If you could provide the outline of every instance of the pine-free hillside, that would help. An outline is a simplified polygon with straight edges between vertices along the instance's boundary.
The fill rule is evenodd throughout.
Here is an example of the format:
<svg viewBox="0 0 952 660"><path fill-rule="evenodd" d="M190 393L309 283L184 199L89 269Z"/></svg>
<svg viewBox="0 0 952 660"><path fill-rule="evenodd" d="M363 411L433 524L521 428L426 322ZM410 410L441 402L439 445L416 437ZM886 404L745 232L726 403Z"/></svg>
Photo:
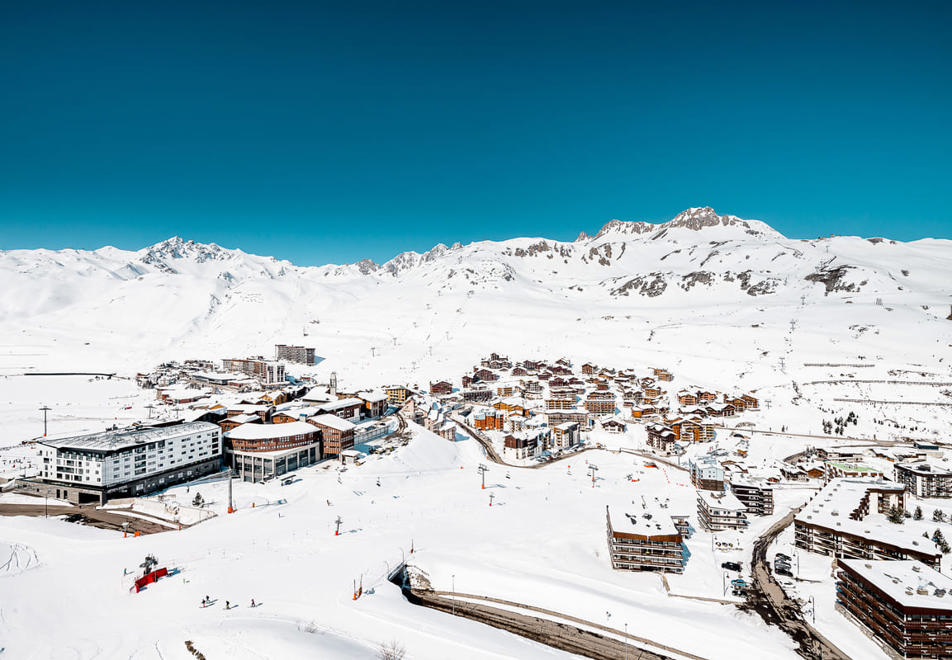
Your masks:
<svg viewBox="0 0 952 660"><path fill-rule="evenodd" d="M745 328L775 326L770 342L780 342L790 320L825 322L834 318L844 341L883 325L911 330L939 345L949 331L950 295L946 287L952 279L952 241L930 239L906 243L879 238L832 237L809 240L789 239L762 222L721 215L706 207L690 209L661 224L612 220L591 238L583 233L573 242L528 238L436 246L425 253L405 252L380 265L366 259L353 264L301 267L285 261L175 237L135 252L106 247L93 251L12 250L0 252L0 272L7 284L0 292L0 329L30 345L45 347L54 362L68 353L70 360L129 365L137 352L151 360L180 355L180 347L203 352L248 352L259 342L288 341L304 336L338 335L354 322L371 342L397 347L401 340L455 342L464 327L485 324L500 330L516 316L536 319L529 344L565 338L561 323L632 320L647 341L660 341L650 331L713 314L705 323L725 324L722 315L736 309ZM129 349L119 354L103 346L105 337ZM752 343L738 335L739 352ZM525 329L512 327L510 333L522 338ZM420 356L407 354L404 367Z"/></svg>

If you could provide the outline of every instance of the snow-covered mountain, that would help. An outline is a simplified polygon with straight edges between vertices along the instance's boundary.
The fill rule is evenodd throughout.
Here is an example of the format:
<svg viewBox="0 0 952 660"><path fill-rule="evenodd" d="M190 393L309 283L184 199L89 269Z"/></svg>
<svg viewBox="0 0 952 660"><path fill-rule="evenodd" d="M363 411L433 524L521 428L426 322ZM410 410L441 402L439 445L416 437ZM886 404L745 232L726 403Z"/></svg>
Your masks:
<svg viewBox="0 0 952 660"><path fill-rule="evenodd" d="M952 241L928 239L907 243L878 238L834 237L811 240L788 239L763 222L722 215L706 207L688 209L664 224L611 220L593 238L582 234L573 242L528 238L436 246L424 253L405 252L380 265L366 259L353 264L311 267L175 237L141 250L0 250L0 322L8 355L0 355L0 369L10 372L48 363L144 368L157 359L197 354L220 357L233 353L267 353L274 341L309 341L324 355L365 359L372 345L377 356L390 350L392 368L414 368L435 350L439 359L469 361L483 347L580 353L662 340L655 331L688 324L709 328L703 341L718 340L731 350L756 356L746 332L752 327L789 329L790 323L835 338L855 325L926 334L933 353L949 342L952 323L946 320L952 300ZM780 336L767 350L777 351L784 343Z"/></svg>

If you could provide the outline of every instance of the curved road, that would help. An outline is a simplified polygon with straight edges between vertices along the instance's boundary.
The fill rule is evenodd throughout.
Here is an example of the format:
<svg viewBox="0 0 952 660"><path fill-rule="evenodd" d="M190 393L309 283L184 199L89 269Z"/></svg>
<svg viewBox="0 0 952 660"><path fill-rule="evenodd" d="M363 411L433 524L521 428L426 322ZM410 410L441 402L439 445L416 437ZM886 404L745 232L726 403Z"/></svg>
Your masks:
<svg viewBox="0 0 952 660"><path fill-rule="evenodd" d="M534 606L496 598L465 593L423 590L412 590L411 595L421 605L474 620L568 652L598 660L619 660L626 657L632 660L671 660L663 651L694 660L706 660L702 657L657 642L594 622L558 612ZM492 604L543 614L545 618L496 607ZM569 622L607 633L610 637L565 623ZM461 598L481 601L477 603L457 600ZM648 646L658 651L642 648L632 644ZM623 642L619 637L628 639L631 643Z"/></svg>
<svg viewBox="0 0 952 660"><path fill-rule="evenodd" d="M752 559L752 584L748 592L748 606L754 609L768 625L776 625L789 635L800 647L796 650L802 657L814 660L850 660L849 656L842 651L805 621L799 604L787 596L770 572L766 554L768 548L781 531L791 524L801 507L792 511L777 522L755 541Z"/></svg>

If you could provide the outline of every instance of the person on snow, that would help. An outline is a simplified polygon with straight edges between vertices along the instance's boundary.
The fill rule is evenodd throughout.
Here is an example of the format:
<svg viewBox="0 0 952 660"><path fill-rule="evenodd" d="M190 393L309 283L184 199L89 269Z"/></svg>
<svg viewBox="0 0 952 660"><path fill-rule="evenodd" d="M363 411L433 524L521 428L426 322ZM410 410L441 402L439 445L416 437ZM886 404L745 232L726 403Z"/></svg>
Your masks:
<svg viewBox="0 0 952 660"><path fill-rule="evenodd" d="M225 608L226 610L230 609L230 602L226 600L226 604Z"/></svg>
<svg viewBox="0 0 952 660"><path fill-rule="evenodd" d="M255 601L252 597L251 602L251 606L253 609L256 605L255 606Z"/></svg>

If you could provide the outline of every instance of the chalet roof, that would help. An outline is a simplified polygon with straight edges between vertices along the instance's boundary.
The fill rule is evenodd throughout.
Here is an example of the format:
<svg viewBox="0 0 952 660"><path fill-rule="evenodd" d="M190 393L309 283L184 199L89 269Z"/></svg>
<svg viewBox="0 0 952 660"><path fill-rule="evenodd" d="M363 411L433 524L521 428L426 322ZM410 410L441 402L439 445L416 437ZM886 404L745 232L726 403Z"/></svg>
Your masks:
<svg viewBox="0 0 952 660"><path fill-rule="evenodd" d="M892 599L905 607L932 609L952 614L952 579L917 560L884 560L840 559L840 563L887 594Z"/></svg>
<svg viewBox="0 0 952 660"><path fill-rule="evenodd" d="M353 397L333 401L317 406L322 410L327 411L338 410L356 405L359 406L363 404L363 401L359 398Z"/></svg>
<svg viewBox="0 0 952 660"><path fill-rule="evenodd" d="M243 424L225 433L225 437L235 440L258 440L283 438L298 435L316 434L317 429L313 426L304 422L295 421L282 424L272 424L250 423Z"/></svg>
<svg viewBox="0 0 952 660"><path fill-rule="evenodd" d="M226 417L223 421L227 421L239 424L249 423L256 422L261 422L261 418L259 416L252 414L241 414L230 417Z"/></svg>
<svg viewBox="0 0 952 660"><path fill-rule="evenodd" d="M326 387L314 387L305 394L301 399L305 401L322 402L320 403L331 401L335 398L328 390Z"/></svg>
<svg viewBox="0 0 952 660"><path fill-rule="evenodd" d="M372 403L384 401L387 399L386 393L378 390L372 391L362 391L357 393L357 397L368 403Z"/></svg>
<svg viewBox="0 0 952 660"><path fill-rule="evenodd" d="M331 414L321 414L310 419L315 424L335 429L344 432L355 429L355 425L351 422L340 418Z"/></svg>

